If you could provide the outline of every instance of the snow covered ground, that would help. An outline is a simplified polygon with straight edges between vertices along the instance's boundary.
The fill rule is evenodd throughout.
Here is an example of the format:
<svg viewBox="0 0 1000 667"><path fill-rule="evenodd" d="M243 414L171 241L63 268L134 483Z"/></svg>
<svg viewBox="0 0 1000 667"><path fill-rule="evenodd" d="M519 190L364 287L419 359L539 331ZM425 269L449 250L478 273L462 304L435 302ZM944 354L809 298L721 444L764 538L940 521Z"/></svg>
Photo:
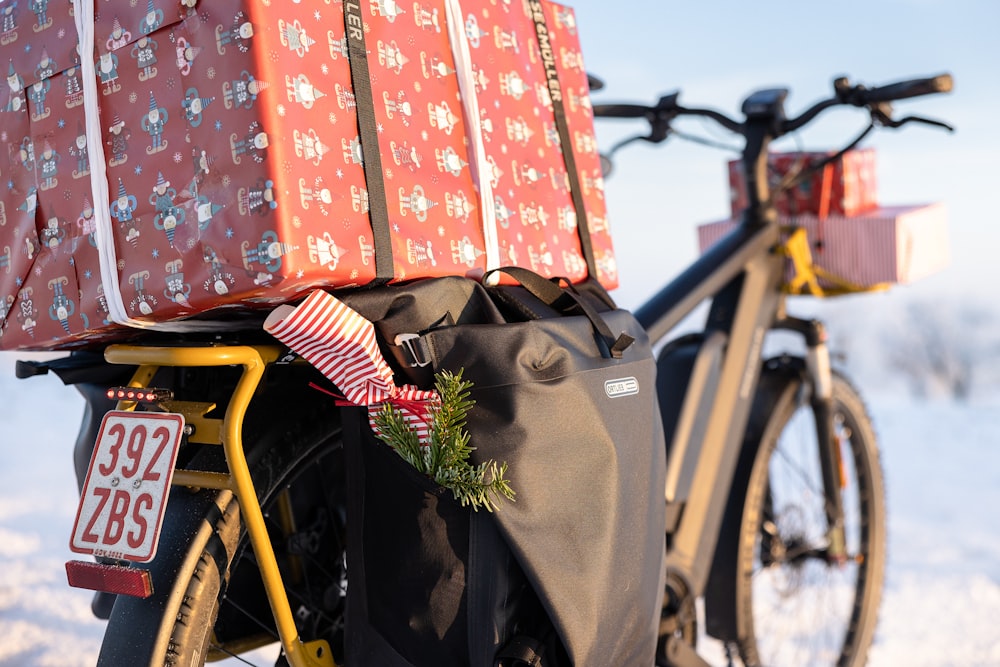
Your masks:
<svg viewBox="0 0 1000 667"><path fill-rule="evenodd" d="M888 396L873 396L868 398L881 441L889 495L890 527L889 566L880 626L869 664L879 667L978 667L1000 665L1000 532L1000 399L962 404L911 401ZM75 507L75 486L70 453L83 404L75 393L50 376L20 382L13 377L13 355L0 354L0 667L83 667L95 664L103 628L89 613L90 594L66 586L63 563L72 557L67 544Z"/></svg>

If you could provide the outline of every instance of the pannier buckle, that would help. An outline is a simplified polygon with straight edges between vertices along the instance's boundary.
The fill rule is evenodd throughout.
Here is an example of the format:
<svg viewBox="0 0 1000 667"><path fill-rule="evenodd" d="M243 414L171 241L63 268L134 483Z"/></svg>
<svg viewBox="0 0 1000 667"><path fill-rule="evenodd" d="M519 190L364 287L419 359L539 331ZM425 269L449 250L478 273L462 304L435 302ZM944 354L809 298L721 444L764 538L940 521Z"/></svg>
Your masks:
<svg viewBox="0 0 1000 667"><path fill-rule="evenodd" d="M416 343L422 337L418 334L412 333L403 333L395 336L394 340L394 344L403 348L407 354L410 367L425 367L431 364L431 360L422 354L422 347Z"/></svg>

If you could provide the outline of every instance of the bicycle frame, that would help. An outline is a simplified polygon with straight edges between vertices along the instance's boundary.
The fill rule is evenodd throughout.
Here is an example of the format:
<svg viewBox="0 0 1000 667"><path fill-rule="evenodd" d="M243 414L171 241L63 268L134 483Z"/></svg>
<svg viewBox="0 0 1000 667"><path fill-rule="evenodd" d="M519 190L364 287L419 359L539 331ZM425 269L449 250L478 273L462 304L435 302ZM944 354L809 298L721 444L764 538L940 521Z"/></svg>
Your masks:
<svg viewBox="0 0 1000 667"><path fill-rule="evenodd" d="M705 595L726 508L762 366L762 348L766 332L779 327L803 334L809 349L807 364L813 386L813 402L824 482L831 555L842 555L842 507L834 471L839 468L838 451L831 446L830 367L820 324L785 318L783 287L787 256L783 251L782 229L769 196L766 174L767 148L773 136L774 119L783 117L781 91L764 91L764 111L748 117L744 163L751 203L735 230L715 245L635 312L652 340L661 342L678 323L704 301L712 299L702 339L681 404L675 432L669 435L665 497L668 509L666 570L682 577L694 598ZM700 657L674 637L668 653L686 664L700 664Z"/></svg>
<svg viewBox="0 0 1000 667"><path fill-rule="evenodd" d="M760 367L761 350L765 333L775 324L783 297L779 288L785 267L782 257L770 251L780 243L780 230L776 223L755 229L742 224L636 312L637 319L645 326L653 340L658 340L705 299L714 297L708 317L704 341L682 404L678 430L668 448L666 501L671 514L681 515L672 532L666 567L684 574L697 596L704 591L728 494L717 490L728 490L739 454Z"/></svg>

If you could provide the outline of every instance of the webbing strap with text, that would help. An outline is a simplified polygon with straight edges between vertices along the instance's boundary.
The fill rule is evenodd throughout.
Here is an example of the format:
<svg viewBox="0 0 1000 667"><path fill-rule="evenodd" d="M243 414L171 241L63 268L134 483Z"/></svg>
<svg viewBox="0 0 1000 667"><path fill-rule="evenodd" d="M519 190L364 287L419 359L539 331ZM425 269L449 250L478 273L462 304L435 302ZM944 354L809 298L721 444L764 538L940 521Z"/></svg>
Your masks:
<svg viewBox="0 0 1000 667"><path fill-rule="evenodd" d="M377 125L365 40L363 18L358 0L345 0L343 4L349 58L362 150L362 158L369 198L369 211L374 239L376 276L375 285L386 283L394 277L394 269L385 184L379 148Z"/></svg>
<svg viewBox="0 0 1000 667"><path fill-rule="evenodd" d="M541 0L529 0L529 5L536 32L542 62L545 72L557 130L570 184L570 191L577 218L577 229L580 239L582 252L587 265L589 275L594 278L598 276L587 214L583 198L581 185L572 146L555 57L545 16L545 9Z"/></svg>

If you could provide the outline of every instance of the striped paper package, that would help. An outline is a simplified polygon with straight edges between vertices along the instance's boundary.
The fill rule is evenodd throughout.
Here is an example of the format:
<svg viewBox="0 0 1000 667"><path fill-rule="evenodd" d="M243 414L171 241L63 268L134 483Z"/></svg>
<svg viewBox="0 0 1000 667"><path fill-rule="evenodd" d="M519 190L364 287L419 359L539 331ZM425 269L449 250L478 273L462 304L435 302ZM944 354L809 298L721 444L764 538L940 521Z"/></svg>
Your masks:
<svg viewBox="0 0 1000 667"><path fill-rule="evenodd" d="M887 284L906 284L935 273L948 266L950 255L946 209L942 203L927 205L885 206L854 216L830 215L823 219L813 215L780 218L783 224L802 227L806 231L814 264L839 280L861 288L871 288ZM698 226L698 247L702 253L736 227L736 220L723 220ZM826 287L838 287L835 283L821 279L820 284ZM793 279L789 269L788 280Z"/></svg>

